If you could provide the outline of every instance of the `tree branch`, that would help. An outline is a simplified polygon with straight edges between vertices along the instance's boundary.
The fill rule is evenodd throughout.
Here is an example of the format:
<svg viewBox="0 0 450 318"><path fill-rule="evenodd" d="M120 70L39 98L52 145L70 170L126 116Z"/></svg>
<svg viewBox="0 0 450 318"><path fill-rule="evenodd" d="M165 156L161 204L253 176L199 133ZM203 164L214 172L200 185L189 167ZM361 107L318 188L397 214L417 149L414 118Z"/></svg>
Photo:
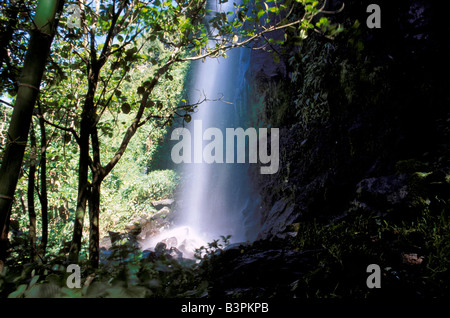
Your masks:
<svg viewBox="0 0 450 318"><path fill-rule="evenodd" d="M177 61L193 61L198 60L217 55L221 52L226 52L234 48L238 47L242 47L259 38L263 37L267 33L288 28L302 23L302 22L306 21L310 22L314 16L321 13L326 14L335 14L341 12L344 8L344 2L341 8L335 11L324 11L326 0L324 4L318 11L318 12L307 18L306 11L302 18L292 22L285 24L278 24L271 26L267 28L263 27L263 30L241 42L236 42L231 44L228 41L226 45L222 45L204 54L188 57L181 58Z"/></svg>
<svg viewBox="0 0 450 318"><path fill-rule="evenodd" d="M76 132L72 127L65 127L51 122L44 118L44 116L40 114L35 114L37 118L41 119L46 123L53 127L54 127L63 131L70 132L74 137L77 143L79 143L79 137Z"/></svg>

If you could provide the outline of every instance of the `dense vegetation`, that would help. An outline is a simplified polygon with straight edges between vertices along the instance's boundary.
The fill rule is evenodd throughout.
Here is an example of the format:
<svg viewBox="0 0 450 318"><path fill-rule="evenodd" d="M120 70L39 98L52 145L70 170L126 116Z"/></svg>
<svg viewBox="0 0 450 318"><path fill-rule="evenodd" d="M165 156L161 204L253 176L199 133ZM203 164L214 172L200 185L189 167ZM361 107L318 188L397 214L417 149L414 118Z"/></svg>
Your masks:
<svg viewBox="0 0 450 318"><path fill-rule="evenodd" d="M441 64L449 47L440 40L449 30L436 24L440 16L438 7L412 0L404 0L395 5L380 1L383 8L383 28L376 31L365 27L367 1L351 0L342 8L342 1L244 1L225 15L202 1L54 1L56 14L48 32L54 34L37 95L33 100L32 87L24 87L19 80L35 31L32 21L38 1L18 1L1 3L1 100L0 139L2 164L1 177L18 181L12 188L14 200L10 209L3 209L12 187L0 180L1 198L0 297L224 297L371 298L375 297L440 298L450 295L448 271L450 256L448 211L450 187L448 152L449 124L447 81L437 82L434 71L447 69ZM152 201L173 198L183 177L165 161L165 142L172 125L191 121L191 115L209 96L189 101L187 91L191 61L222 56L237 46L256 47L254 59L271 56L265 67L276 66L278 73L271 77L255 71L249 83L248 111L254 124L281 127L281 164L279 174L263 177L254 173L253 181L262 198L261 215L270 228L258 242L228 247L229 237L223 237L198 250L196 259L181 259L160 245L154 252L142 251L135 240L136 218L157 216ZM20 98L28 98L30 123L18 136L8 130ZM366 266L375 263L382 268L382 289L368 289ZM81 265L81 288L68 288L67 264ZM69 4L81 6L80 27L70 28ZM13 179L8 157L12 147L23 154ZM106 249L101 242L105 236L111 244Z"/></svg>
<svg viewBox="0 0 450 318"><path fill-rule="evenodd" d="M338 26L328 24L326 18L315 19L324 9L318 1L291 1L281 4L257 1L234 5L232 11L220 12L220 3L207 5L205 1L116 1L72 2L56 1L9 1L2 3L2 96L2 158L0 207L2 294L7 295L18 286L13 296L21 296L42 281L55 281L54 274L65 268L57 263L78 263L89 259L89 268L94 269L99 267L100 239L107 231L120 230L137 214L146 215L155 213L150 200L172 197L179 178L172 170L149 171L159 143L176 118L189 122L191 113L207 98L189 102L184 91L184 82L190 61L225 56L227 51L235 47L250 45L255 40L264 39L270 46L276 42L265 34L292 26L302 39L313 29L330 37L339 32ZM158 292L157 295L171 295L175 292ZM128 252L118 252L121 258Z"/></svg>

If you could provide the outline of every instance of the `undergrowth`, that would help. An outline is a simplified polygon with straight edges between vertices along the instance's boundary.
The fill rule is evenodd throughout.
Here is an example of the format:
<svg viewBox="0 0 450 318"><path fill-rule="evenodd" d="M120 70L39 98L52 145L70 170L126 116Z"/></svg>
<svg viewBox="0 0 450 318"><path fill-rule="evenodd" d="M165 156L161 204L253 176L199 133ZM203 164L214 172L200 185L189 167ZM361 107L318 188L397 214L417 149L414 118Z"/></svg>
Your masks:
<svg viewBox="0 0 450 318"><path fill-rule="evenodd" d="M324 224L315 220L299 224L299 229L293 245L300 250L321 250L316 255L319 266L294 284L294 290L298 297L315 298L369 298L373 297L440 298L450 295L448 268L450 264L450 233L449 216L444 211L440 214L433 214L426 208L423 214L414 220L397 223L376 215L366 215L351 213L341 219ZM380 289L368 289L365 281L369 275L366 270L369 264L376 264L380 266L382 273Z"/></svg>

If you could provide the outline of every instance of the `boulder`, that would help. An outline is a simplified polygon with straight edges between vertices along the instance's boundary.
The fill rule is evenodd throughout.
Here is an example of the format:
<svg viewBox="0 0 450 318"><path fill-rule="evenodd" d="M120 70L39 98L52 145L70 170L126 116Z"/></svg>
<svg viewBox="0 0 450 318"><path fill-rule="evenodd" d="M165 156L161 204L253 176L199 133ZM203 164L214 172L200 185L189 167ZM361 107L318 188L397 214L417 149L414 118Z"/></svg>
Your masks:
<svg viewBox="0 0 450 318"><path fill-rule="evenodd" d="M160 232L160 225L154 222L149 222L143 227L142 227L140 232L137 236L137 240L141 242L152 236L158 235Z"/></svg>
<svg viewBox="0 0 450 318"><path fill-rule="evenodd" d="M164 200L152 201L151 202L153 206L156 210L160 210L165 207L167 207L171 208L175 201L172 199L162 199Z"/></svg>
<svg viewBox="0 0 450 318"><path fill-rule="evenodd" d="M149 220L145 218L141 217L136 219L135 219L129 224L125 227L126 229L130 234L137 235L139 234L144 226L149 223Z"/></svg>
<svg viewBox="0 0 450 318"><path fill-rule="evenodd" d="M381 215L386 215L393 212L397 216L405 217L412 216L422 212L424 208L433 204L435 197L447 198L449 192L450 186L446 180L446 174L443 170L439 170L432 172L419 172L407 173L376 177L364 179L357 184L356 189L356 196L352 203L353 207Z"/></svg>
<svg viewBox="0 0 450 318"><path fill-rule="evenodd" d="M356 185L356 200L354 203L372 211L383 212L387 212L387 210L400 206L405 203L409 193L409 189L407 183L408 177L405 173L400 175L394 175L369 178L363 180Z"/></svg>
<svg viewBox="0 0 450 318"><path fill-rule="evenodd" d="M171 210L168 206L164 206L151 216L151 221L160 221L164 220L168 217L171 212Z"/></svg>
<svg viewBox="0 0 450 318"><path fill-rule="evenodd" d="M138 241L143 241L147 239L152 236L157 236L162 228L166 228L170 225L171 221L170 215L171 211L168 206L164 206L148 218L141 217L137 218L130 223L126 227L127 232L132 235L135 236Z"/></svg>

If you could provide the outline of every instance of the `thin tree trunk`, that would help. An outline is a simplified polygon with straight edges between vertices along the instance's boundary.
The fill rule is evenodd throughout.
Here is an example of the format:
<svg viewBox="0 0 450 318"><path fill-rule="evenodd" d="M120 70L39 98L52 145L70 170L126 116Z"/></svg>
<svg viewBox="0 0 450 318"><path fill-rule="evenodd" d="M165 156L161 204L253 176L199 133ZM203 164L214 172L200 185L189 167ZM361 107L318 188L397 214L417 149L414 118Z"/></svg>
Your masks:
<svg viewBox="0 0 450 318"><path fill-rule="evenodd" d="M92 128L94 124L96 115L94 109L94 98L98 80L99 69L93 66L89 78L89 86L81 116L79 145L80 151L78 177L78 191L77 204L72 242L69 254L69 261L73 263L77 263L81 245L84 220L87 204L90 194L90 185L88 181L88 176L90 159L89 152L89 140Z"/></svg>
<svg viewBox="0 0 450 318"><path fill-rule="evenodd" d="M100 146L98 136L98 130L96 126L92 128L91 136L93 156L93 161L92 170L93 176L92 189L89 204L90 228L89 253L90 264L93 268L97 268L99 264L99 217L100 207L101 185L104 178L103 173L103 169L101 165L100 150Z"/></svg>
<svg viewBox="0 0 450 318"><path fill-rule="evenodd" d="M41 250L42 256L45 256L48 239L48 206L47 183L47 158L46 160L47 139L44 120L42 116L39 116L39 123L41 135L41 142L40 165L40 187L41 189L39 198L41 206L42 229L42 233Z"/></svg>
<svg viewBox="0 0 450 318"><path fill-rule="evenodd" d="M29 219L30 224L29 227L30 256L30 260L33 261L35 260L37 254L36 247L36 215L35 208L34 191L35 185L36 163L36 139L34 130L33 125L31 125L30 136L30 163L28 179L27 199Z"/></svg>
<svg viewBox="0 0 450 318"><path fill-rule="evenodd" d="M6 253L8 245L8 236L9 230L10 218L8 217L5 223L2 228L0 235L0 270L3 271L4 263L4 262L6 258Z"/></svg>
<svg viewBox="0 0 450 318"><path fill-rule="evenodd" d="M0 170L0 228L2 231L2 236L0 240L0 261L4 260L6 256L6 242L8 234L8 227L11 207L21 168L31 120L41 81L45 68L46 61L49 54L55 28L55 18L57 10L62 8L62 4L58 9L58 4L63 2L63 0L40 0L37 7L34 19L34 24L35 28L31 31L30 41L25 59L14 109L8 131L8 140L4 152L2 163Z"/></svg>
<svg viewBox="0 0 450 318"><path fill-rule="evenodd" d="M71 246L69 253L69 261L73 263L77 263L79 254L81 247L82 235L87 202L89 196L88 167L89 155L89 137L84 130L85 130L83 122L80 129L80 140L79 144L80 150L79 162L78 177L78 191L76 211L74 224L74 228Z"/></svg>
<svg viewBox="0 0 450 318"><path fill-rule="evenodd" d="M89 250L89 259L90 263L93 268L98 268L99 262L99 222L100 200L100 196L101 182L95 182L92 187L91 195L89 199L89 207L90 227Z"/></svg>

